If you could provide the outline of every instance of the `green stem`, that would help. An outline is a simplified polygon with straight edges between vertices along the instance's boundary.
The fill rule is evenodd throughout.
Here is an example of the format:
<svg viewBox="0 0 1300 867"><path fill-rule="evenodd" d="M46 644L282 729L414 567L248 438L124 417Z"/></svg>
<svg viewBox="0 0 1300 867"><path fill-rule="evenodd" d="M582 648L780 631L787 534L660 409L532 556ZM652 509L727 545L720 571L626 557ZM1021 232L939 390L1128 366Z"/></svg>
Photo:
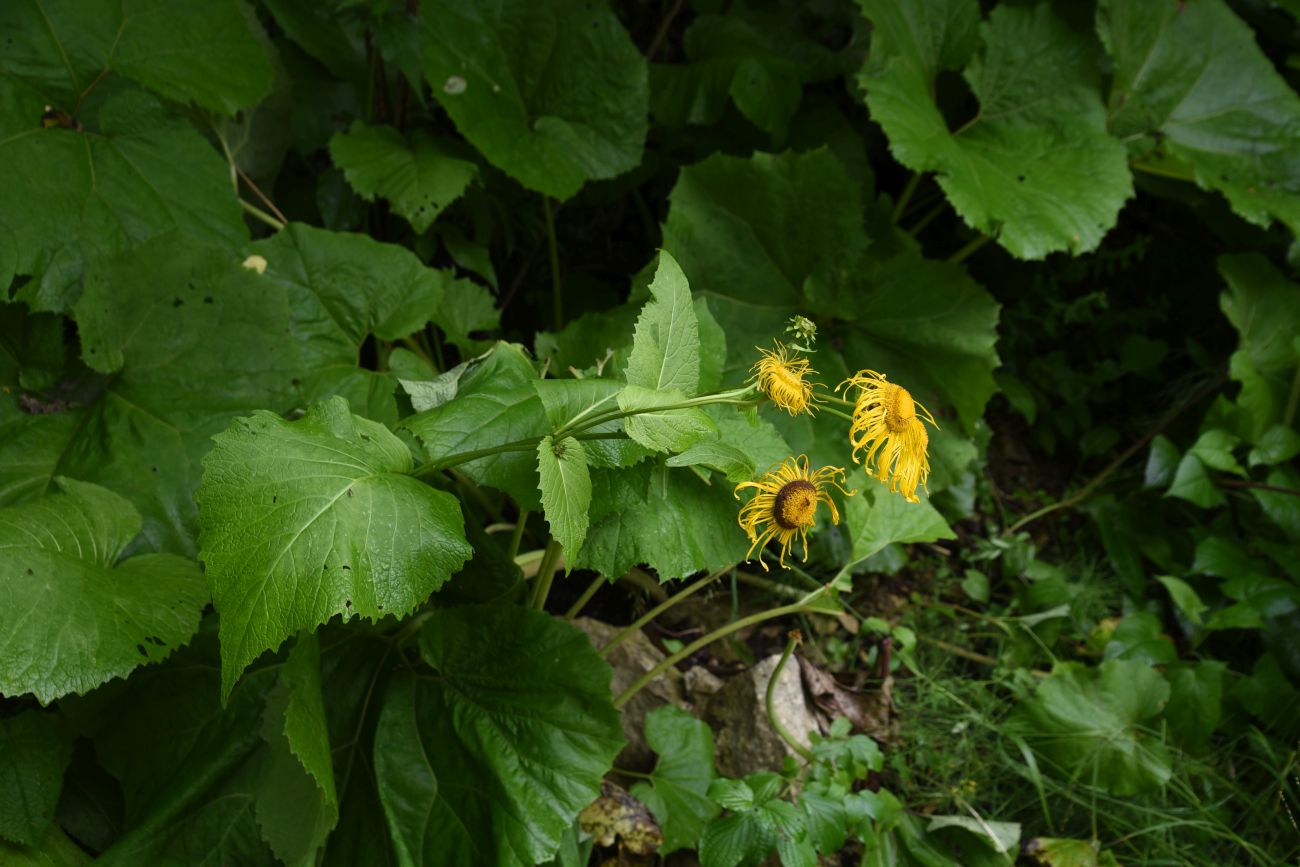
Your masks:
<svg viewBox="0 0 1300 867"><path fill-rule="evenodd" d="M935 219L943 213L947 205L946 200L940 202L934 206L925 214L910 228L906 230L909 236L915 237Z"/></svg>
<svg viewBox="0 0 1300 867"><path fill-rule="evenodd" d="M602 656L607 655L610 651L665 611L707 586L733 567L729 566L714 572L688 586L653 608L615 635L600 651Z"/></svg>
<svg viewBox="0 0 1300 867"><path fill-rule="evenodd" d="M902 192L894 208L892 218L896 225L901 219L908 204L919 184L922 176L920 172L914 172L909 179Z"/></svg>
<svg viewBox="0 0 1300 867"><path fill-rule="evenodd" d="M563 326L563 303L557 240L556 236L552 211L549 197L543 195L543 206L549 253L552 289L554 327L558 332Z"/></svg>
<svg viewBox="0 0 1300 867"><path fill-rule="evenodd" d="M1282 422L1284 426L1288 428L1292 427L1296 417L1298 408L1300 408L1300 365L1298 365L1294 377L1289 397L1285 408Z"/></svg>
<svg viewBox="0 0 1300 867"><path fill-rule="evenodd" d="M969 242L949 257L947 261L952 264L958 264L964 261L992 240L991 236L982 235Z"/></svg>
<svg viewBox="0 0 1300 867"><path fill-rule="evenodd" d="M530 606L537 610L544 610L547 597L555 575L556 569L563 546L553 538L548 542L536 576Z"/></svg>
<svg viewBox="0 0 1300 867"><path fill-rule="evenodd" d="M853 423L853 416L835 408L824 406L819 410Z"/></svg>
<svg viewBox="0 0 1300 867"><path fill-rule="evenodd" d="M413 475L419 479L480 458L502 453L526 451L535 451L543 437L539 436L487 448L458 453L425 464L414 471ZM618 439L627 439L626 434L612 432L599 434L571 434L572 438L580 440Z"/></svg>
<svg viewBox="0 0 1300 867"><path fill-rule="evenodd" d="M774 712L773 703L775 687L785 666L792 654L794 647L802 640L797 630L791 632L781 658L770 676L765 693L764 705L769 721L773 728L791 749L806 761L811 763L814 758L810 750L796 740Z"/></svg>
<svg viewBox="0 0 1300 867"><path fill-rule="evenodd" d="M614 704L615 708L621 708L642 689L665 671L702 648L714 642L749 626L790 614L814 610L807 605L815 596L809 596L797 603L763 611L735 621L704 636L668 657L637 680L615 699Z"/></svg>
<svg viewBox="0 0 1300 867"><path fill-rule="evenodd" d="M277 219L271 215L248 202L240 198L240 204L244 211L277 231L281 230L285 227L285 223Z"/></svg>
<svg viewBox="0 0 1300 867"><path fill-rule="evenodd" d="M602 413L578 423L577 416L552 435L557 440L621 418L653 412L662 412L714 404L722 404L743 406L756 404L751 385L736 389L703 395L676 403L658 406L653 406L630 410L615 409Z"/></svg>
<svg viewBox="0 0 1300 867"><path fill-rule="evenodd" d="M512 562L517 557L529 514L528 510L521 510L517 518L514 529L513 529L508 551L508 557Z"/></svg>
<svg viewBox="0 0 1300 867"><path fill-rule="evenodd" d="M603 584L609 583L604 575L598 574L575 603L568 609L564 615L564 620L573 620L582 610L590 600L598 591Z"/></svg>

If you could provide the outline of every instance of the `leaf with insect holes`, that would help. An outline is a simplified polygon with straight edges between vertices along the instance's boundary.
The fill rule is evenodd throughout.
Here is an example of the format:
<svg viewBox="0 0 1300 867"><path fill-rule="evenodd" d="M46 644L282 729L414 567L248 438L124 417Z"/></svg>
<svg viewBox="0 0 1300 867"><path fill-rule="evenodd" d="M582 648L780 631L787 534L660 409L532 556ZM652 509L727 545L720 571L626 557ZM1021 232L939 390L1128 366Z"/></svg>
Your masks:
<svg viewBox="0 0 1300 867"><path fill-rule="evenodd" d="M334 616L379 618L405 614L440 587L473 553L466 541L458 500L409 476L414 464L408 447L384 426L352 415L342 397L311 407L303 418L292 423L266 411L239 419L215 438L216 444L204 460L204 478L196 496L200 509L200 548L216 610L221 616L222 694L227 697L243 670L265 650L277 648L289 636L324 623Z"/></svg>

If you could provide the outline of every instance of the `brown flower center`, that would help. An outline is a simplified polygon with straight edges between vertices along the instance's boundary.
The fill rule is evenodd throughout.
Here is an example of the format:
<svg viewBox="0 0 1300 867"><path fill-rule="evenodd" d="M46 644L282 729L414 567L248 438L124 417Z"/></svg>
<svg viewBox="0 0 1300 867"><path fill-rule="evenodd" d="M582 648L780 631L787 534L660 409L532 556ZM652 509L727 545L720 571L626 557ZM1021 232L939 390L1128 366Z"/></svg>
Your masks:
<svg viewBox="0 0 1300 867"><path fill-rule="evenodd" d="M785 484L776 495L774 505L774 519L781 528L791 530L812 526L815 522L815 516L817 505L817 489L811 482L800 479Z"/></svg>
<svg viewBox="0 0 1300 867"><path fill-rule="evenodd" d="M909 392L900 386L894 385L892 394L888 399L888 403L885 415L886 424L893 433L900 433L907 429L912 419L916 418L915 402Z"/></svg>

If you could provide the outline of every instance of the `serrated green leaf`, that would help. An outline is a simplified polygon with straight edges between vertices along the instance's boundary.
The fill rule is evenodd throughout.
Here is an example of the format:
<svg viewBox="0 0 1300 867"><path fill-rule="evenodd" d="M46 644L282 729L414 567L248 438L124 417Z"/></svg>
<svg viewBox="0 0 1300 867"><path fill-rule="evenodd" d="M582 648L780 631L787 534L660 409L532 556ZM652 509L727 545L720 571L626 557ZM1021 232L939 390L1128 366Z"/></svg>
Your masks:
<svg viewBox="0 0 1300 867"><path fill-rule="evenodd" d="M956 538L946 520L924 498L918 503L909 503L872 478L863 478L855 473L851 481L859 486L858 495L843 499L843 519L851 540L853 562L842 571L847 572L855 565L879 552L889 544L925 542Z"/></svg>
<svg viewBox="0 0 1300 867"><path fill-rule="evenodd" d="M117 563L120 553L140 532L141 518L124 498L96 485L59 478L60 491L17 506L0 509L0 581L8 588L9 603L0 610L0 695L17 696L32 692L43 705L68 693L82 693L114 677L122 677L143 664L163 659L193 635L208 593L196 563L167 553L142 555Z"/></svg>
<svg viewBox="0 0 1300 867"><path fill-rule="evenodd" d="M472 867L484 864L525 867L552 857L578 811L597 797L600 781L624 742L610 692L611 671L581 632L547 614L505 604L436 610L420 636L421 654L439 677L422 679L400 674L387 691L376 735L375 770L389 828L404 863Z"/></svg>
<svg viewBox="0 0 1300 867"><path fill-rule="evenodd" d="M844 844L848 834L849 822L843 799L819 793L804 791L799 794L798 805L803 814L809 843L815 846L817 852L828 855L838 852Z"/></svg>
<svg viewBox="0 0 1300 867"><path fill-rule="evenodd" d="M661 827L664 841L659 854L664 855L696 845L706 824L718 815L719 807L709 796L710 783L715 779L713 732L705 722L672 705L665 705L646 714L645 740L659 757L648 782L638 782L631 790L631 794L651 810Z"/></svg>
<svg viewBox="0 0 1300 867"><path fill-rule="evenodd" d="M420 6L423 70L434 95L458 129L489 161L528 188L562 200L572 197L588 180L610 178L632 169L640 162L647 124L648 83L644 60L613 12L603 3L574 0L542 4L513 0L490 7L468 6L446 0L433 0Z"/></svg>
<svg viewBox="0 0 1300 867"><path fill-rule="evenodd" d="M655 407L673 407L687 399L683 393L670 390L655 390L629 384L620 391L617 398L619 409L626 413L637 413L623 418L623 426L629 436L639 444L654 451L665 452L682 452L705 438L717 438L717 427L700 407L681 407L656 410Z"/></svg>
<svg viewBox="0 0 1300 867"><path fill-rule="evenodd" d="M170 99L184 103L191 100L208 109L228 115L258 102L271 88L273 71L267 54L254 31L255 18L246 14L235 0L220 0L181 7L163 0L132 0L126 3L51 3L38 0L17 0L0 10L0 31L9 35L0 72L21 80L48 97L48 102L70 111L109 70L128 76Z"/></svg>
<svg viewBox="0 0 1300 867"><path fill-rule="evenodd" d="M1109 124L1112 134L1130 143L1140 158L1158 164L1161 155L1191 166L1198 186L1221 192L1239 216L1263 226L1278 218L1294 232L1300 225L1300 185L1294 168L1300 152L1293 133L1300 121L1300 99L1257 44L1254 32L1221 0L1209 0L1188 4L1172 0L1104 0L1097 8L1098 31L1114 61Z"/></svg>
<svg viewBox="0 0 1300 867"><path fill-rule="evenodd" d="M633 566L644 562L656 570L661 581L728 566L741 560L749 543L736 522L739 505L733 497L730 485L708 485L688 471L651 468L643 464L622 470L599 470L593 473L593 506L592 523L580 558L574 563L574 568L589 568L607 575L621 575Z"/></svg>
<svg viewBox="0 0 1300 867"><path fill-rule="evenodd" d="M299 630L314 628L336 615L376 618L406 613L439 587L471 557L457 500L408 476L413 464L409 449L382 425L351 415L343 398L313 406L302 419L290 423L267 411L237 420L214 440L216 444L204 460L204 478L196 496L201 512L200 552L221 620L222 694L227 697L243 670L265 650L273 649Z"/></svg>
<svg viewBox="0 0 1300 867"><path fill-rule="evenodd" d="M700 377L700 345L697 316L686 278L677 262L667 252L661 251L655 276L649 287L652 298L645 304L636 323L633 345L625 374L629 385L657 391L676 391L688 397L696 395Z"/></svg>
<svg viewBox="0 0 1300 867"><path fill-rule="evenodd" d="M590 477L582 442L567 436L557 444L549 434L542 439L537 448L541 498L546 518L554 538L562 544L569 562L577 558L588 528L588 514L592 493Z"/></svg>
<svg viewBox="0 0 1300 867"><path fill-rule="evenodd" d="M1048 3L1028 9L998 6L978 29L982 50L976 55L973 28L980 12L976 0L928 0L922 4L888 0L858 0L874 27L869 60L859 77L873 118L885 129L895 158L916 172L932 171L955 209L971 227L994 238L1019 259L1040 259L1056 251L1086 252L1096 248L1133 191L1124 146L1108 134L1099 89L1094 40L1056 18ZM979 114L953 132L934 102L934 83L940 72L966 63L965 78L980 103Z"/></svg>
<svg viewBox="0 0 1300 867"><path fill-rule="evenodd" d="M518 345L500 342L460 379L456 399L403 420L402 425L420 437L432 460L550 433L543 407L534 386L538 375ZM458 469L476 481L506 491L523 509L536 510L541 508L535 455L530 452L510 452L481 458L458 465Z"/></svg>
<svg viewBox="0 0 1300 867"><path fill-rule="evenodd" d="M477 166L450 140L436 139L421 131L415 132L408 143L394 127L372 126L356 120L347 132L336 134L329 144L330 154L336 166L344 172L350 186L367 201L374 201L377 196L389 200L394 211L408 221L417 234L424 233L444 209L460 197L477 173Z"/></svg>
<svg viewBox="0 0 1300 867"><path fill-rule="evenodd" d="M441 304L434 318L435 323L445 332L447 341L459 347L463 353L475 353L483 351L484 339L472 337L472 333L496 331L500 325L501 310L497 306L494 298L484 287L468 279L457 279L449 282Z"/></svg>
<svg viewBox="0 0 1300 867"><path fill-rule="evenodd" d="M1170 696L1169 684L1146 663L1129 660L1109 660L1091 670L1077 663L1059 663L1049 678L1041 682L1034 694L1020 703L1012 718L1012 726L1059 775L1103 788L1115 795L1126 796L1163 787L1172 774L1169 755L1158 734L1143 725L1161 712Z"/></svg>
<svg viewBox="0 0 1300 867"><path fill-rule="evenodd" d="M37 846L53 825L55 811L63 784L64 773L72 753L72 739L57 717L35 710L27 710L14 716L0 719L0 837L25 846Z"/></svg>
<svg viewBox="0 0 1300 867"><path fill-rule="evenodd" d="M700 839L698 856L703 867L753 867L763 861L776 845L777 834L757 813L750 811L716 819L706 827Z"/></svg>
<svg viewBox="0 0 1300 867"><path fill-rule="evenodd" d="M534 381L534 385L542 402L551 428L558 429L571 421L578 422L618 408L617 396L625 386L619 381L587 377L580 379L547 379ZM651 453L638 443L627 438L586 440L584 449L591 467L617 467L630 466ZM624 432L622 419L616 419L585 429L583 433L612 435Z"/></svg>
<svg viewBox="0 0 1300 867"><path fill-rule="evenodd" d="M235 250L247 242L248 232L230 184L228 167L190 126L170 115L157 99L139 90L117 90L105 99L95 115L85 118L86 132L40 126L43 99L37 93L16 95L11 109L4 96L5 82L0 78L0 126L7 135L0 139L0 186L10 192L0 200L0 220L13 230L19 256L16 270L33 278L17 295L37 310L64 312L77 300L84 264L103 254L119 251L172 230Z"/></svg>
<svg viewBox="0 0 1300 867"><path fill-rule="evenodd" d="M82 849L58 826L52 824L35 847L16 846L0 838L0 863L4 863L7 867L80 867L92 863L91 857Z"/></svg>

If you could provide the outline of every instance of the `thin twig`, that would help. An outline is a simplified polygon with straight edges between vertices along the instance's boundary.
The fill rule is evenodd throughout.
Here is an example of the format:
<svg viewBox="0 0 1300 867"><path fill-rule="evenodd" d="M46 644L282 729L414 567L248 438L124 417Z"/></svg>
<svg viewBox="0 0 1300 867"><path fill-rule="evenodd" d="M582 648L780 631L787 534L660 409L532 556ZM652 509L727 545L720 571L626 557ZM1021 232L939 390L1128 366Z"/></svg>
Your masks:
<svg viewBox="0 0 1300 867"><path fill-rule="evenodd" d="M665 40L673 21L683 5L684 0L674 0L673 4L661 22L646 52L646 59L652 61Z"/></svg>
<svg viewBox="0 0 1300 867"><path fill-rule="evenodd" d="M272 228L278 231L285 227L285 223L279 220L248 202L244 200L240 199L240 204L243 210Z"/></svg>
<svg viewBox="0 0 1300 867"><path fill-rule="evenodd" d="M243 169L236 164L234 166L239 176L280 221L287 224L289 220L251 178L247 174Z"/></svg>
<svg viewBox="0 0 1300 867"><path fill-rule="evenodd" d="M611 638L600 650L602 656L607 655L610 651L665 611L702 589L733 567L729 566L709 574L665 600L633 622Z"/></svg>
<svg viewBox="0 0 1300 867"><path fill-rule="evenodd" d="M1217 476L1214 480L1216 484L1226 487L1244 489L1252 489L1296 496L1300 496L1300 489L1281 486L1247 480L1243 480Z"/></svg>

